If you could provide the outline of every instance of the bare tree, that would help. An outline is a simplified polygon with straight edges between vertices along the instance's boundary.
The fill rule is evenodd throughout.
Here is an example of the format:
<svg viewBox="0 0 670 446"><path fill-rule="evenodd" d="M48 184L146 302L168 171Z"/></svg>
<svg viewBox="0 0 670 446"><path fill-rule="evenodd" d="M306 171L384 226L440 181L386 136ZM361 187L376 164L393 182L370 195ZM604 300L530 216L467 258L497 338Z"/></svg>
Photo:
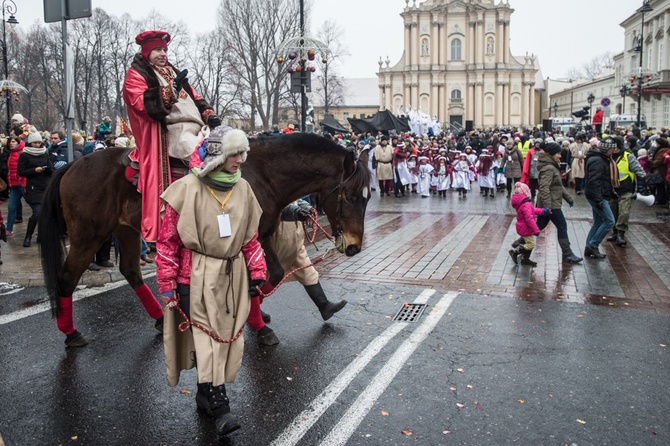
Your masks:
<svg viewBox="0 0 670 446"><path fill-rule="evenodd" d="M334 22L328 20L324 22L317 34L317 38L328 47L326 54L321 55L327 59L326 64L319 60L319 70L316 76L320 87L316 92L324 106L324 113L328 115L330 107L341 105L344 101L344 90L342 78L337 73L337 65L342 58L349 55L347 49L343 46L342 39L344 32L342 28Z"/></svg>
<svg viewBox="0 0 670 446"><path fill-rule="evenodd" d="M230 49L229 68L237 80L236 87L241 90L241 101L250 111L249 118L250 128L254 129L257 116L261 121L264 129L268 129L273 116L276 112L283 78L283 69L278 71L275 50L283 40L295 32L295 19L298 15L297 2L288 0L250 0L243 2L231 0L223 0L218 10L219 18L218 32L222 34L226 47Z"/></svg>
<svg viewBox="0 0 670 446"><path fill-rule="evenodd" d="M594 57L579 68L573 67L566 72L566 77L573 79L581 78L588 79L593 79L602 74L606 69L610 69L614 67L614 60L612 52L607 52Z"/></svg>

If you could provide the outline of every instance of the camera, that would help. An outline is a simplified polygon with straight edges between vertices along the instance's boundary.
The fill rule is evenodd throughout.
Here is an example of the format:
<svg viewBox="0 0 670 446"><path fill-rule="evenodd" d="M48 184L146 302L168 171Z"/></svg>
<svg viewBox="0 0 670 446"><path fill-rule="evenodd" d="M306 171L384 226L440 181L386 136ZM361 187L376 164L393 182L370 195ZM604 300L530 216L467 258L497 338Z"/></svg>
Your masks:
<svg viewBox="0 0 670 446"><path fill-rule="evenodd" d="M572 115L578 118L587 119L588 119L589 114L590 106L584 106L582 109L574 112L572 112Z"/></svg>

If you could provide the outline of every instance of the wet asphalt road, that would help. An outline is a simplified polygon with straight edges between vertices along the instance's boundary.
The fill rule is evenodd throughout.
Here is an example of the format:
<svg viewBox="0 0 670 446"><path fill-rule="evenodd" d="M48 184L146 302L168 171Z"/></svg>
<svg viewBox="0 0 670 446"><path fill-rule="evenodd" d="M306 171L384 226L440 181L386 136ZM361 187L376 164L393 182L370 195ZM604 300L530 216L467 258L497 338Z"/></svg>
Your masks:
<svg viewBox="0 0 670 446"><path fill-rule="evenodd" d="M670 443L670 401L669 316L563 302L529 302L507 298L410 288L402 288L329 280L322 283L331 300L346 297L349 306L325 324L299 284L288 283L263 304L282 343L275 347L258 347L253 333L245 332L247 348L239 379L228 388L232 409L244 427L226 439L217 439L212 421L195 410L196 373L183 373L178 388L167 387L160 336L127 285L88 297L75 303L75 324L91 341L87 347L67 351L48 310L14 320L17 311L36 311L45 291L35 287L0 296L0 432L6 445L290 445L344 444L353 445L666 445ZM423 299L427 306L417 323L391 321L401 305Z"/></svg>

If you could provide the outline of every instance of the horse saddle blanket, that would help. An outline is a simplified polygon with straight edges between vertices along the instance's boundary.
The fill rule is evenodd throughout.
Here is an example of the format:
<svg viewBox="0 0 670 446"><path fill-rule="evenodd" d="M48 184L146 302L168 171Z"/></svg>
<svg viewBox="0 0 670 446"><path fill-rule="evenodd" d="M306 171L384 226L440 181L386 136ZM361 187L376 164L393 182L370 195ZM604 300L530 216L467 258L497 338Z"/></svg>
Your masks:
<svg viewBox="0 0 670 446"><path fill-rule="evenodd" d="M133 184L133 186L137 186L140 172L139 163L138 148L127 150L122 157L122 162L125 167L126 165L125 175L127 180ZM188 161L186 161L170 157L169 160L169 165L172 183L177 180L188 174Z"/></svg>

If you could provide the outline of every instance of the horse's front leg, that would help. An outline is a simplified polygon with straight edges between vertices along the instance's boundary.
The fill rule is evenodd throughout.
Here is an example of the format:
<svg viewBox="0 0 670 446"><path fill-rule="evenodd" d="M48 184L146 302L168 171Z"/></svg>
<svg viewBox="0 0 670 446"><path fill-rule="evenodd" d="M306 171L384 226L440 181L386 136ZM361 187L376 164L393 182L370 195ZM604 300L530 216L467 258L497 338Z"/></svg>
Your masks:
<svg viewBox="0 0 670 446"><path fill-rule="evenodd" d="M163 312L162 306L142 279L140 265L139 266L141 251L141 235L135 228L125 225L120 225L114 232L118 242L120 254L120 261L119 270L131 286L140 300L148 314L156 320L155 328L162 332Z"/></svg>

